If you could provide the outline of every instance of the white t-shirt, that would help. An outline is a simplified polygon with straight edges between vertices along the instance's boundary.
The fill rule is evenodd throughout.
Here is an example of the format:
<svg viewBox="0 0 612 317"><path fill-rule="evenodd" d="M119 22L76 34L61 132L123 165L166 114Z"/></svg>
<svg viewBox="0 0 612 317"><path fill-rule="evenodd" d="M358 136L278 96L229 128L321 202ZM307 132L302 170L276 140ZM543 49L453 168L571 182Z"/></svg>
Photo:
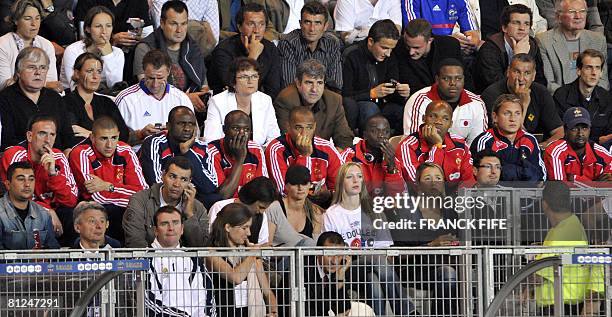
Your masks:
<svg viewBox="0 0 612 317"><path fill-rule="evenodd" d="M106 83L107 87L111 88L114 84L123 80L123 71L125 59L123 51L120 48L113 46L111 53L100 57L103 62L103 79ZM60 70L60 80L64 88L74 90L75 84L71 80L73 73L73 69L76 59L85 52L85 46L82 40L71 44L65 49L62 61L62 66Z"/></svg>
<svg viewBox="0 0 612 317"><path fill-rule="evenodd" d="M388 230L373 230L372 222L369 216L361 212L361 207L354 210L347 210L338 204L334 204L327 209L324 218L324 225L325 231L331 231L339 233L350 247L367 247L384 248L392 245L393 243ZM364 235L367 243L362 242L362 235Z"/></svg>
<svg viewBox="0 0 612 317"><path fill-rule="evenodd" d="M359 29L364 30L366 34L370 27L377 21L385 19L391 19L397 25L402 25L402 17L401 4L400 0L380 0L373 6L370 0L338 0L336 4L334 15L335 21L335 30L343 32Z"/></svg>
<svg viewBox="0 0 612 317"><path fill-rule="evenodd" d="M286 0L286 2L290 8L289 12L289 16L285 30L282 32L285 34L289 33L294 30L300 28L300 24L299 22L301 18L301 9L304 5L304 0Z"/></svg>
<svg viewBox="0 0 612 317"><path fill-rule="evenodd" d="M121 114L127 126L132 130L138 130L144 128L146 125L160 123L164 126L167 122L169 112L176 106L185 106L189 108L193 111L193 106L189 98L185 93L173 86L168 84L164 96L159 100L152 95L147 93L146 88L143 84L138 83L127 88L120 93L115 100Z"/></svg>
<svg viewBox="0 0 612 317"><path fill-rule="evenodd" d="M212 227L212 225L217 215L221 210L224 207L232 203L236 202L236 199L232 198L228 199L219 201L212 205L209 211L209 231ZM262 225L259 234L258 240L258 244L264 244L269 242L268 218L265 212L263 215Z"/></svg>

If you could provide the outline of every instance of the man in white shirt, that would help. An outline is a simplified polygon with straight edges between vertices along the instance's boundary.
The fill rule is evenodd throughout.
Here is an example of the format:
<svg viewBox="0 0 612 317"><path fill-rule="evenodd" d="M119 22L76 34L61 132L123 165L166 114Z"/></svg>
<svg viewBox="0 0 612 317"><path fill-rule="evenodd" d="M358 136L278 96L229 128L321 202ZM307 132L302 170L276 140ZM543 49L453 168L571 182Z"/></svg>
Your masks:
<svg viewBox="0 0 612 317"><path fill-rule="evenodd" d="M448 58L441 61L435 78L435 82L432 86L423 88L412 95L408 100L405 106L403 122L404 130L404 134L408 135L417 131L423 122L427 106L434 100L441 100L447 102L453 110L452 119L452 123L449 132L456 134L466 140L466 144L470 145L473 139L486 130L488 123L488 119L485 104L480 97L464 88L465 78L463 64L457 60L452 58Z"/></svg>
<svg viewBox="0 0 612 317"><path fill-rule="evenodd" d="M334 11L335 31L340 32L342 40L348 44L365 39L368 35L370 27L377 21L387 19L391 19L401 32L402 19L401 0L338 0Z"/></svg>
<svg viewBox="0 0 612 317"><path fill-rule="evenodd" d="M145 306L148 311L148 316L156 316L160 315L169 316L201 316L205 317L216 316L216 305L212 290L212 280L202 260L198 258L177 255L177 256L152 257L148 276L147 295L145 299ZM168 205L158 209L155 214L154 219L155 234L156 238L151 245L154 251L184 253L181 249L180 240L184 227L181 212L175 207Z"/></svg>
<svg viewBox="0 0 612 317"><path fill-rule="evenodd" d="M130 136L130 145L140 144L145 137L161 132L164 128L170 110L177 106L185 106L194 111L193 106L188 96L184 93L172 85L168 84L168 79L172 62L170 58L166 53L159 50L151 50L144 56L143 60L144 78L137 84L131 86L122 91L117 97L115 101L126 124L131 131Z"/></svg>

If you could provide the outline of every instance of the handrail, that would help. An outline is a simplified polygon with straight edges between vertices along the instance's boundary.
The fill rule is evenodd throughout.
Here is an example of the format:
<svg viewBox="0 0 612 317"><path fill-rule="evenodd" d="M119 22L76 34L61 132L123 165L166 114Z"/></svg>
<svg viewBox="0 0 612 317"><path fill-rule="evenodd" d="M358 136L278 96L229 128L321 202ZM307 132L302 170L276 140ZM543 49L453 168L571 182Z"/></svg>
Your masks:
<svg viewBox="0 0 612 317"><path fill-rule="evenodd" d="M523 280L538 271L548 267L561 265L561 260L559 256L549 257L531 262L514 274L504 285L496 295L486 310L484 317L495 317L507 297L511 295L515 287L519 285Z"/></svg>
<svg viewBox="0 0 612 317"><path fill-rule="evenodd" d="M100 275L85 291L76 303L74 308L69 316L70 317L80 317L85 315L88 305L96 294L109 282L127 271L107 271Z"/></svg>

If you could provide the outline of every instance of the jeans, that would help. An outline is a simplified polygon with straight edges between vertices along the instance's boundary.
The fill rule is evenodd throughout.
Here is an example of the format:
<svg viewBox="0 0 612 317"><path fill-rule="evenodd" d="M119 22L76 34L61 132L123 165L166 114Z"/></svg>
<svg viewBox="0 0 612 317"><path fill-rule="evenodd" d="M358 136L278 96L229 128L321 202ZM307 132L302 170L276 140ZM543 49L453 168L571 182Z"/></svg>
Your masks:
<svg viewBox="0 0 612 317"><path fill-rule="evenodd" d="M402 284L402 282L396 273L393 266L388 261L386 257L377 255L369 256L359 256L351 267L351 283L359 282L366 285L366 292L368 303L374 310L377 316L382 316L387 315L386 308L386 301L388 300L396 316L407 316L415 313L415 306Z"/></svg>
<svg viewBox="0 0 612 317"><path fill-rule="evenodd" d="M122 225L123 217L124 211L125 213L126 208L120 207L115 205L105 204L104 207L106 210L108 216L109 226L106 233L109 236L119 241L123 247L125 244L125 240L124 233Z"/></svg>
<svg viewBox="0 0 612 317"><path fill-rule="evenodd" d="M345 111L345 115L349 126L352 130L359 129L363 132L363 127L368 118L380 112L380 110L377 104L371 101L356 101L352 98L344 97L343 99L343 103Z"/></svg>
<svg viewBox="0 0 612 317"><path fill-rule="evenodd" d="M434 292L433 297L437 299L431 302L431 314L435 316L457 316L458 311L457 292L457 272L452 266L443 266L435 269L435 281L430 281L431 284L430 289Z"/></svg>

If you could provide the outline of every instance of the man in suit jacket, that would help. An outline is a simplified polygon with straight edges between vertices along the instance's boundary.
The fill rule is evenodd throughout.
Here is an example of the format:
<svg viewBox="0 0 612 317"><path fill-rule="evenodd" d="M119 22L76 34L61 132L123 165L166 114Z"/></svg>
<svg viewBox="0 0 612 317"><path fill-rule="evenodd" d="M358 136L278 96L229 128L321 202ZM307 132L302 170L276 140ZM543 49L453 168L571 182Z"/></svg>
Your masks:
<svg viewBox="0 0 612 317"><path fill-rule="evenodd" d="M556 11L556 16L559 21L559 25L553 29L537 35L539 42L544 68L544 72L548 83L548 88L549 92L553 93L561 86L572 82L577 78L576 67L576 60L579 54L586 49L594 49L600 51L606 56L607 52L606 40L602 34L587 30L585 30L587 7L585 0L562 0L559 4ZM603 74L598 85L606 89L609 88L607 65L604 65Z"/></svg>
<svg viewBox="0 0 612 317"><path fill-rule="evenodd" d="M307 107L314 113L316 125L315 135L328 140L333 139L334 145L343 149L352 145L354 136L348 125L342 103L342 97L338 94L330 90L325 88L325 79L326 69L325 65L314 59L310 59L305 61L297 67L295 82L281 91L275 101L274 105L276 112L276 116L282 133L286 133L289 126L289 112L295 107L302 106Z"/></svg>

